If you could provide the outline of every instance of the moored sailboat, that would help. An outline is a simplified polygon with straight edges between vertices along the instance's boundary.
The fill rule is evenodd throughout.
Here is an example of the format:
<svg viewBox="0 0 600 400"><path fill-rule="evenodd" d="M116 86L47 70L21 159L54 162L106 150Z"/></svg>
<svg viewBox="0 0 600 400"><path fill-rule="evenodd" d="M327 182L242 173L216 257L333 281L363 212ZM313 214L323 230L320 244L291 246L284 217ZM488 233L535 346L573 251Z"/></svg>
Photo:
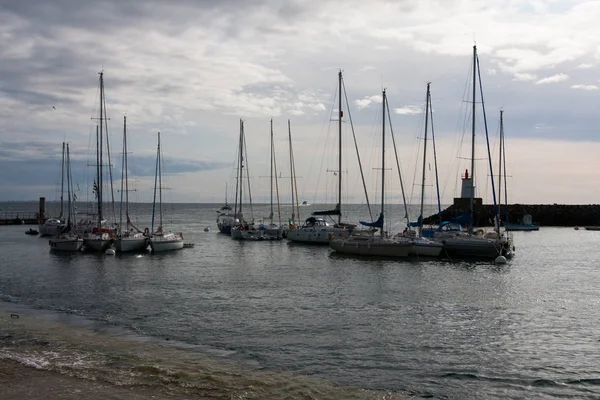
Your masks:
<svg viewBox="0 0 600 400"><path fill-rule="evenodd" d="M74 226L72 219L73 214L72 197L72 183L70 163L69 148L68 144L66 144L66 158L65 162L67 182L67 216L66 225L61 225L57 233L53 238L49 240L50 249L54 251L67 252L75 252L80 250L83 245L83 240L79 235L75 233ZM61 192L61 198L63 197Z"/></svg>
<svg viewBox="0 0 600 400"><path fill-rule="evenodd" d="M373 222L366 222L360 221L361 224L370 228L369 232L356 232L347 237L342 237L332 238L330 242L330 248L339 253L366 256L372 256L393 257L400 258L408 256L412 248L413 243L410 238L400 235L389 237L384 229L385 207L385 139L386 113L387 99L385 88L382 92L382 149L381 172L381 211L377 220ZM379 229L379 235L376 235L376 229Z"/></svg>
<svg viewBox="0 0 600 400"><path fill-rule="evenodd" d="M158 132L157 147L157 154L155 175L154 195L152 213L152 222L151 229L152 235L149 240L150 247L153 253L182 249L184 246L183 234L181 232L177 234L172 232L165 232L163 226L162 197L162 166L160 136L160 132ZM156 198L157 190L159 195L158 200L158 226L156 230L154 230L154 226L156 209Z"/></svg>
<svg viewBox="0 0 600 400"><path fill-rule="evenodd" d="M42 236L52 236L56 235L59 230L60 226L64 221L63 214L64 202L63 195L64 191L65 169L65 147L66 143L64 141L62 144L61 173L61 184L60 207L60 212L59 217L55 218L49 218L44 221L40 221L39 228L39 234Z"/></svg>
<svg viewBox="0 0 600 400"><path fill-rule="evenodd" d="M132 223L129 212L129 195L128 172L128 160L127 131L126 116L124 116L123 141L122 169L121 172L121 194L120 205L119 226L114 242L115 250L122 252L140 251L145 249L148 244L148 237L143 233ZM123 206L125 204L125 225L123 228Z"/></svg>

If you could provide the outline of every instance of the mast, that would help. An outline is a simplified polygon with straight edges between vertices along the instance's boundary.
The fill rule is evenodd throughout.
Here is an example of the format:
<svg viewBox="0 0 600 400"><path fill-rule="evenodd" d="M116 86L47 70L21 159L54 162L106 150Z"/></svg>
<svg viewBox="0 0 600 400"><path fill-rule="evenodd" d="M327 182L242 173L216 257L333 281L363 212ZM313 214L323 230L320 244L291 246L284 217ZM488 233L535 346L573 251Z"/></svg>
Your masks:
<svg viewBox="0 0 600 400"><path fill-rule="evenodd" d="M126 136L126 116L124 116L124 157L125 165L124 169L125 173L125 195L126 203L125 201L126 207L126 221L128 225L130 223L129 206L129 202L128 195L129 191L128 186L128 152Z"/></svg>
<svg viewBox="0 0 600 400"><path fill-rule="evenodd" d="M271 118L270 125L270 145L271 143L270 150L271 154L270 161L270 221L272 225L273 223L273 218L274 214L273 205L273 164L274 151L273 146L274 148L273 139L273 121Z"/></svg>
<svg viewBox="0 0 600 400"><path fill-rule="evenodd" d="M156 203L157 181L159 165L160 143L160 131L158 134L157 156L156 160L155 173L154 191L153 200L152 216L151 227L151 232L153 235L154 231L155 209Z"/></svg>
<svg viewBox="0 0 600 400"><path fill-rule="evenodd" d="M418 226L419 232L418 230L419 237L422 237L423 219L424 198L425 186L426 163L427 147L427 141L429 109L430 93L430 84L428 81L427 86L426 97L425 120L424 146L423 154L422 177L421 187L422 187L421 193L420 212L420 221Z"/></svg>
<svg viewBox="0 0 600 400"><path fill-rule="evenodd" d="M468 228L468 232L471 233L473 232L474 217L474 201L475 179L474 169L475 167L475 143L476 103L476 79L477 75L476 73L477 69L476 62L477 55L476 44L473 47L473 67L472 96L472 138L471 161L471 179L472 181L470 193L470 200L469 204L470 208L470 222Z"/></svg>
<svg viewBox="0 0 600 400"><path fill-rule="evenodd" d="M291 134L291 128L290 121L288 118L288 127L289 145L289 149L290 157L289 155L290 167L290 178L291 190L292 212L292 223L295 223L295 214L294 209L295 205L294 194L294 179L293 158L293 154Z"/></svg>
<svg viewBox="0 0 600 400"><path fill-rule="evenodd" d="M69 146L70 145L66 144L66 158L67 166L66 170L67 176L67 184L68 206L68 213L67 226L70 231L71 217L71 211L72 207L71 198L71 184L70 167L70 163ZM61 195L61 217L62 215L62 193ZM64 150L65 144L63 141L63 160L64 158Z"/></svg>
<svg viewBox="0 0 600 400"><path fill-rule="evenodd" d="M276 197L277 202L278 218L279 225L278 226L280 230L281 228L281 210L280 199L278 183L277 174L277 166L275 153L274 148L274 142L272 139L271 144L271 149L273 157L273 163L275 179ZM273 180L273 176L271 179Z"/></svg>
<svg viewBox="0 0 600 400"><path fill-rule="evenodd" d="M499 158L499 166L498 173L499 177L498 196L498 215L500 216L501 212L502 196L501 197L502 189L502 175L503 171L502 166L503 148L504 144L503 125L503 111L501 108L500 113L500 135ZM501 221L501 217L498 217L498 229L499 231ZM504 170L504 175L506 172Z"/></svg>
<svg viewBox="0 0 600 400"><path fill-rule="evenodd" d="M159 193L159 227L162 232L163 223L162 208L162 174L161 167L162 161L160 145L160 132L158 132L158 171Z"/></svg>
<svg viewBox="0 0 600 400"><path fill-rule="evenodd" d="M98 209L98 228L100 229L102 225L103 215L102 199L103 199L102 193L103 191L103 153L102 149L103 147L103 120L104 116L103 111L104 84L103 79L103 72L99 72L100 78L99 77L100 82L100 108L100 122L99 126L98 155L99 164L98 167L98 191L97 189L98 197L97 207Z"/></svg>
<svg viewBox="0 0 600 400"><path fill-rule="evenodd" d="M431 94L429 94L429 99L430 107L429 111L431 123L432 137L432 144L434 160L435 175L436 181L436 187L438 207L439 225L442 221L441 199L440 198L439 181L437 159L434 128L433 121L433 117L431 101Z"/></svg>
<svg viewBox="0 0 600 400"><path fill-rule="evenodd" d="M505 176L504 179L504 188L505 206L508 206L507 191L507 187L506 166L506 158L505 139L503 121L503 110L502 112L501 118L502 124L502 135L503 161L502 159L503 165L503 172Z"/></svg>
<svg viewBox="0 0 600 400"><path fill-rule="evenodd" d="M380 233L383 238L384 235L384 227L383 222L384 208L385 186L385 134L386 116L386 112L385 114L387 100L386 97L386 91L387 90L383 89L382 94L382 162L381 167L382 171L381 176L381 214L382 222L381 229Z"/></svg>
<svg viewBox="0 0 600 400"><path fill-rule="evenodd" d="M338 91L339 105L339 118L338 125L339 129L338 140L339 147L338 148L338 202L337 207L340 211L338 215L338 224L341 223L341 212L342 190L342 120L343 116L342 105L342 71L340 70L338 74L338 85L339 93Z"/></svg>
<svg viewBox="0 0 600 400"><path fill-rule="evenodd" d="M126 116L124 116L123 139L123 151L122 158L121 181L120 205L119 220L119 232L117 232L117 235L121 235L123 231L122 225L123 213L124 179L126 167Z"/></svg>
<svg viewBox="0 0 600 400"><path fill-rule="evenodd" d="M244 162L243 151L244 133L243 124L243 120L240 119L240 137L239 152L240 156L239 171L239 208L240 213L242 213L243 186L244 182L243 177L243 160Z"/></svg>
<svg viewBox="0 0 600 400"><path fill-rule="evenodd" d="M61 182L60 209L60 214L59 219L63 219L63 201L64 185L65 165L65 142L63 142L62 145L62 154L61 175Z"/></svg>

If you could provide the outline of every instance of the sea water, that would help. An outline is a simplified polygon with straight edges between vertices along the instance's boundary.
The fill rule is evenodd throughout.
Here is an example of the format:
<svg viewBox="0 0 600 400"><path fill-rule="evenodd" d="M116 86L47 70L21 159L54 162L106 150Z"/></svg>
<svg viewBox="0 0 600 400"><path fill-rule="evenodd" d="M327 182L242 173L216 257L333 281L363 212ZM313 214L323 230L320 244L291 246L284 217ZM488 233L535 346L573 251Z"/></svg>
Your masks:
<svg viewBox="0 0 600 400"><path fill-rule="evenodd" d="M26 226L0 226L0 359L11 359L28 366L121 385L167 386L176 393L212 396L216 398L337 398L341 399L425 397L444 398L599 398L600 390L600 232L544 227L538 232L514 232L515 256L505 265L483 262L366 259L338 256L325 246L306 246L285 242L242 242L217 233L215 221L219 205L173 204L165 206L164 228L183 233L185 241L195 243L195 247L165 254L58 254L49 251L48 238L25 235ZM142 229L150 224L151 204L132 205L132 216ZM254 206L255 220L269 214L269 206ZM347 221L365 217L363 208L355 207ZM392 206L390 219L403 217L402 210ZM35 204L12 204L3 208L36 208ZM314 208L300 207L303 218Z"/></svg>

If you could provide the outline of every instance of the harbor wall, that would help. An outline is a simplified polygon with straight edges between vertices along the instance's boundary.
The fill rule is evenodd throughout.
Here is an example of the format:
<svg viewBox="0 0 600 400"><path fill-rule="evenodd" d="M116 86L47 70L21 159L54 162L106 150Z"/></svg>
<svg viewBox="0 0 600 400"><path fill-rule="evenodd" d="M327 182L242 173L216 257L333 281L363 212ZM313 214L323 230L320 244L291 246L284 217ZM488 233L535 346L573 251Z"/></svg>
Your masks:
<svg viewBox="0 0 600 400"><path fill-rule="evenodd" d="M533 220L533 224L543 226L563 226L567 227L582 226L600 226L600 204L580 205L550 204L512 204L508 205L501 205L500 210L502 220L516 223L520 222L524 214L530 214ZM474 226L494 226L494 206L475 201L474 210ZM469 208L468 199L455 199L455 203L442 211L442 221L446 221L463 214L467 212ZM437 214L428 217L424 219L424 225L436 225L440 222Z"/></svg>

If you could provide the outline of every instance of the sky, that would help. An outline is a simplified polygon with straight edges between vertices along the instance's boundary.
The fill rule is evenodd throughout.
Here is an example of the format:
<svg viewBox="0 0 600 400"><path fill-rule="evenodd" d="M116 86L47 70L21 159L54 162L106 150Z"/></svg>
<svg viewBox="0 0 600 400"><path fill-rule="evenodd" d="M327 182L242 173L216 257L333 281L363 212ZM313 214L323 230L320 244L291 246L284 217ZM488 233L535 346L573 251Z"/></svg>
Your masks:
<svg viewBox="0 0 600 400"><path fill-rule="evenodd" d="M337 73L342 69L349 108L343 118L343 155L344 201L358 203L365 200L352 135L353 126L370 197L375 198L381 185L381 90L386 87L395 139L409 203L420 199L426 83L431 82L433 121L442 203L449 204L460 192L460 176L470 164L470 87L473 45L477 45L492 160L493 174L497 174L499 115L503 109L509 203L582 204L599 203L600 137L597 133L600 78L599 73L600 1L532 0L407 0L385 1L275 0L171 1L97 0L91 3L74 0L0 1L0 201L58 199L62 141L70 143L73 177L81 191L79 199L87 198L94 176L96 119L98 115L98 73L103 70L115 185L119 187L123 120L126 114L131 183L136 189L133 201L152 201L157 134L160 130L168 202L224 202L226 186L230 203L233 197L240 118L244 120L253 201L269 201L270 122L272 118L282 202L290 202L288 126L290 122L299 196L310 203L335 201L337 170ZM478 93L476 121L476 193L488 203L492 197L481 101ZM401 192L387 126L386 153L386 199L399 203ZM425 202L436 202L430 139L428 145Z"/></svg>

